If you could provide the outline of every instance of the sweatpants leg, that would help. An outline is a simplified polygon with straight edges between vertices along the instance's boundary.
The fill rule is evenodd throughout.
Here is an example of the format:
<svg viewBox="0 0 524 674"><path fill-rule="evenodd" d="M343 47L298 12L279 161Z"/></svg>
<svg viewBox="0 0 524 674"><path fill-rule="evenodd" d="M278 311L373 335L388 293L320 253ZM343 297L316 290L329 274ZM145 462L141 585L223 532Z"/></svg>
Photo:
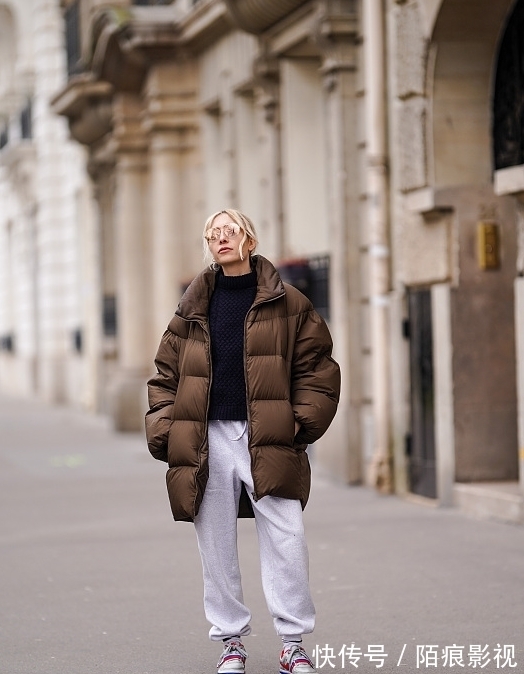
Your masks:
<svg viewBox="0 0 524 674"><path fill-rule="evenodd" d="M301 501L267 496L253 504L259 541L262 581L263 588L268 608L273 618L275 630L279 636L299 637L303 634L312 632L315 624L315 611L309 589L309 560L302 519Z"/></svg>
<svg viewBox="0 0 524 674"><path fill-rule="evenodd" d="M233 636L244 636L249 634L251 614L244 604L238 556L237 539L237 516L241 487L241 483L236 466L235 458L241 450L240 441L245 431L246 422L236 422L210 421L208 430L209 450L209 478L199 512L194 522L203 569L204 593L204 607L206 618L212 625L209 634L211 640L220 640Z"/></svg>
<svg viewBox="0 0 524 674"><path fill-rule="evenodd" d="M254 490L251 472L251 462L247 444L246 432L241 456L238 461L240 476L250 496L254 512L259 544L262 584L267 605L273 619L275 630L279 636L296 637L313 631L315 622L315 611L309 588L309 559L303 523L302 508L299 500L295 500L270 496L265 496L257 501L253 501L252 494Z"/></svg>
<svg viewBox="0 0 524 674"><path fill-rule="evenodd" d="M243 481L250 497L253 491L250 457L247 442L247 426L245 422L215 421L209 423L209 480L199 514L195 522L204 571L204 601L206 616L213 626L210 631L210 639L221 639L229 636L249 634L250 614L243 602L238 561L236 528L239 495ZM292 637L311 632L314 628L315 612L309 589L308 566L308 553L305 539L300 501L266 496L258 501L252 501L259 541L262 581L265 598L278 635Z"/></svg>

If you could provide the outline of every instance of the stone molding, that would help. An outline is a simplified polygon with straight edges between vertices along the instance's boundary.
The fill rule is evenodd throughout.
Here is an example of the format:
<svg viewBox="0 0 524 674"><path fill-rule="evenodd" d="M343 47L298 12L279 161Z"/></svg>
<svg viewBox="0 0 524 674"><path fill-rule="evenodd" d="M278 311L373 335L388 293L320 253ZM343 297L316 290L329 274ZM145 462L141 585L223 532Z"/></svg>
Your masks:
<svg viewBox="0 0 524 674"><path fill-rule="evenodd" d="M398 245L397 278L405 285L420 285L447 282L453 283L458 273L457 246L454 215L455 207L451 204L449 191L427 187L407 193L404 198L404 215L398 222L394 232Z"/></svg>
<svg viewBox="0 0 524 674"><path fill-rule="evenodd" d="M414 190L406 194L405 200L406 210L412 213L418 213L428 218L452 212L454 209L448 202L448 197L446 192L429 187Z"/></svg>
<svg viewBox="0 0 524 674"><path fill-rule="evenodd" d="M271 124L277 123L279 119L278 112L280 101L280 65L278 59L264 54L259 56L254 60L253 67L253 89L255 93L255 99L258 106L263 109L265 121Z"/></svg>
<svg viewBox="0 0 524 674"><path fill-rule="evenodd" d="M411 96L425 96L426 69L428 42L423 33L420 12L417 4L407 4L395 12L396 20L396 44L397 48L395 68L396 74L396 93L399 99L405 99Z"/></svg>
<svg viewBox="0 0 524 674"><path fill-rule="evenodd" d="M338 85L339 73L344 72L353 72L357 70L357 52L355 47L360 41L359 24L359 18L355 5L349 5L346 12L341 11L339 6L333 6L332 2L324 2L321 7L321 11L315 27L315 34L314 39L322 55L322 65L320 71L322 75L324 87L327 92L332 92Z"/></svg>
<svg viewBox="0 0 524 674"><path fill-rule="evenodd" d="M164 131L182 131L188 129L198 128L198 119L197 115L198 111L196 97L196 91L182 92L168 96L156 97L147 99L147 105L145 113L143 117L143 127L147 132Z"/></svg>
<svg viewBox="0 0 524 674"><path fill-rule="evenodd" d="M199 111L198 98L198 75L194 62L159 64L151 70L143 94L145 101L145 108L143 116L143 129L149 133L175 136L190 130L195 130L199 127L198 116Z"/></svg>
<svg viewBox="0 0 524 674"><path fill-rule="evenodd" d="M322 57L323 51L332 51L347 45L347 42L354 44L360 39L358 26L359 16L356 3L350 0L339 3L329 0L320 0L301 5L297 10L266 31L261 38L264 42L266 50L271 54L277 56L310 57Z"/></svg>
<svg viewBox="0 0 524 674"><path fill-rule="evenodd" d="M142 125L143 109L139 98L130 94L120 94L115 97L113 108L114 124L114 128L110 145L115 153L120 157L125 154L145 155L148 148L148 139Z"/></svg>
<svg viewBox="0 0 524 674"><path fill-rule="evenodd" d="M501 196L506 195L520 196L520 198L524 197L524 165L519 165L497 170L494 173L494 193Z"/></svg>
<svg viewBox="0 0 524 674"><path fill-rule="evenodd" d="M397 118L396 150L400 160L399 186L402 191L416 190L425 187L428 180L427 169L427 130L426 70L429 43L423 32L422 19L418 2L409 2L401 5L394 10L396 46L395 75L395 95L399 101Z"/></svg>
<svg viewBox="0 0 524 674"><path fill-rule="evenodd" d="M427 185L427 162L426 129L427 118L426 99L421 97L413 97L404 102L398 111L397 120L396 151L399 158L400 171L399 182L401 191L405 192L421 188Z"/></svg>
<svg viewBox="0 0 524 674"><path fill-rule="evenodd" d="M240 28L248 32L256 34L261 34L269 28L274 25L304 4L306 0L224 0L231 14Z"/></svg>
<svg viewBox="0 0 524 674"><path fill-rule="evenodd" d="M222 0L208 0L208 2L198 3L188 15L179 22L179 40L180 48L195 55L203 51L211 44L216 41L236 27L235 21Z"/></svg>

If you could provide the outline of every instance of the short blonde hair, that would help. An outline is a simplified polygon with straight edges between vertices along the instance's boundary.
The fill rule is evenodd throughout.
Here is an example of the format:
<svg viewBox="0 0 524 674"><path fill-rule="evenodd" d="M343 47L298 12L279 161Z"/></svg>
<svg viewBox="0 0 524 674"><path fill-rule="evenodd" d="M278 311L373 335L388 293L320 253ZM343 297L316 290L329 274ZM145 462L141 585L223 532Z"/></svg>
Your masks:
<svg viewBox="0 0 524 674"><path fill-rule="evenodd" d="M254 225L251 219L241 212L235 209L227 208L214 213L208 217L205 223L203 231L203 239L204 261L213 263L208 243L205 237L206 232L211 228L215 218L222 214L227 214L231 221L239 225L244 234L239 244L239 251L241 259L244 259L242 251L243 245L249 237L255 244L253 252L258 244L258 236Z"/></svg>

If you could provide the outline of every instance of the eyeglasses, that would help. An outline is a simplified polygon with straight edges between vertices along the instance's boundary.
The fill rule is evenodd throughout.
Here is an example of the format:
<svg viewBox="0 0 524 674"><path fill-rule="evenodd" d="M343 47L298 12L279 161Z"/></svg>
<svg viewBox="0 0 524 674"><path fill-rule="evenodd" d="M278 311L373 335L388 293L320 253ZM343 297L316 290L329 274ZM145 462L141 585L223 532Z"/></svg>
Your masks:
<svg viewBox="0 0 524 674"><path fill-rule="evenodd" d="M237 236L240 232L241 228L238 224L234 223L229 223L219 226L215 226L208 229L204 236L208 242L214 242L220 239L224 235L228 238L232 238Z"/></svg>

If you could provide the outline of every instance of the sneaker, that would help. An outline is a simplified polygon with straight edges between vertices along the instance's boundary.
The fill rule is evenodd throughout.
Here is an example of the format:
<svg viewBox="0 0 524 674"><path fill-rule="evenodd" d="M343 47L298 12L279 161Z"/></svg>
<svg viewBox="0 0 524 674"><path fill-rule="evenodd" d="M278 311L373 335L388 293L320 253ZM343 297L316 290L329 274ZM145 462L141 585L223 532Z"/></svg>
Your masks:
<svg viewBox="0 0 524 674"><path fill-rule="evenodd" d="M299 643L287 646L282 650L280 657L280 674L317 674L314 666L312 662L301 645Z"/></svg>
<svg viewBox="0 0 524 674"><path fill-rule="evenodd" d="M242 643L235 640L226 643L220 659L217 664L217 674L245 674L245 662L247 657L247 653Z"/></svg>

